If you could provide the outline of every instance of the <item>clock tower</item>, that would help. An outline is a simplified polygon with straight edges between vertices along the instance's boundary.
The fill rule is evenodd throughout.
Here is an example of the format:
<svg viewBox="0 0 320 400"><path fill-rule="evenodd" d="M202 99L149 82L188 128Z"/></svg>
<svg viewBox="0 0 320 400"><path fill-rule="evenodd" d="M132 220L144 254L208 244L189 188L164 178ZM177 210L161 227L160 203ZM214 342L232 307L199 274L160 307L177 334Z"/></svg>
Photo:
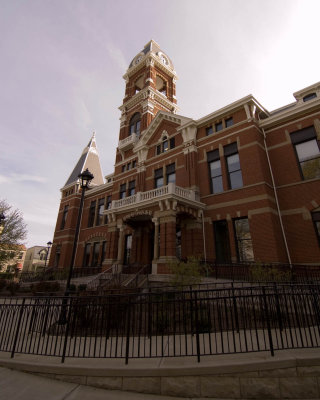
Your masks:
<svg viewBox="0 0 320 400"><path fill-rule="evenodd" d="M125 96L123 100L123 104L119 108L121 112L121 119L119 140L122 141L134 134L137 140L148 126L156 115L158 111L162 110L171 113L176 113L178 109L176 103L176 84L177 76L170 58L163 52L155 41L151 40L145 45L144 49L135 56L131 62L127 71L123 77L126 82Z"/></svg>

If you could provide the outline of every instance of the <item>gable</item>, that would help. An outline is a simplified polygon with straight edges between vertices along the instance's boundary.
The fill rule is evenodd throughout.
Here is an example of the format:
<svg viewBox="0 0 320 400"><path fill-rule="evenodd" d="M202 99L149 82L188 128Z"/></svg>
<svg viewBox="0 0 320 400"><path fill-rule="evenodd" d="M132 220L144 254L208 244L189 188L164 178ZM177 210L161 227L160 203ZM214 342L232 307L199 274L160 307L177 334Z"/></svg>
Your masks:
<svg viewBox="0 0 320 400"><path fill-rule="evenodd" d="M175 130L180 126L191 120L190 118L183 117L178 115L160 111L153 120L147 129L143 132L141 137L139 141L135 146L134 151L137 152L142 149L151 145L155 144L160 138L163 130L167 130L169 135L172 135Z"/></svg>

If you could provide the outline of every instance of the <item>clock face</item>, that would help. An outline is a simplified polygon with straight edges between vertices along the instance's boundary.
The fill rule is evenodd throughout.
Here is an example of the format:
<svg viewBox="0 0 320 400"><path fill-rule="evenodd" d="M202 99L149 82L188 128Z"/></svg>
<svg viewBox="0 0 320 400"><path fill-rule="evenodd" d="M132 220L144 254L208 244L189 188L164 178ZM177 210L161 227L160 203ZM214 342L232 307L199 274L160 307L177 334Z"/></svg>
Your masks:
<svg viewBox="0 0 320 400"><path fill-rule="evenodd" d="M141 61L142 57L141 55L135 60L135 64L137 64Z"/></svg>

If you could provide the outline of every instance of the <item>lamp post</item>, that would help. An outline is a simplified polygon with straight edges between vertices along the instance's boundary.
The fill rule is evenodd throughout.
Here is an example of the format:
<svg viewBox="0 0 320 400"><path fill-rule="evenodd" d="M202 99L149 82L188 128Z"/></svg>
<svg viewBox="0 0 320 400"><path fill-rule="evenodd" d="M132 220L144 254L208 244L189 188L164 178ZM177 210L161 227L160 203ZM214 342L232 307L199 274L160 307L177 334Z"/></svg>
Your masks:
<svg viewBox="0 0 320 400"><path fill-rule="evenodd" d="M0 235L1 235L4 228L4 221L6 218L3 212L1 212L0 215Z"/></svg>
<svg viewBox="0 0 320 400"><path fill-rule="evenodd" d="M74 265L77 247L81 219L84 200L85 190L89 188L88 187L91 181L94 177L92 173L87 168L85 171L78 175L78 177L80 180L80 188L82 189L81 198L78 216L75 234L73 246L72 255L69 271L66 287L66 291L65 295L68 296L70 288L70 284L72 276Z"/></svg>
<svg viewBox="0 0 320 400"><path fill-rule="evenodd" d="M52 245L52 242L50 241L48 242L47 243L47 249L45 261L44 269L46 269L47 262L50 249Z"/></svg>

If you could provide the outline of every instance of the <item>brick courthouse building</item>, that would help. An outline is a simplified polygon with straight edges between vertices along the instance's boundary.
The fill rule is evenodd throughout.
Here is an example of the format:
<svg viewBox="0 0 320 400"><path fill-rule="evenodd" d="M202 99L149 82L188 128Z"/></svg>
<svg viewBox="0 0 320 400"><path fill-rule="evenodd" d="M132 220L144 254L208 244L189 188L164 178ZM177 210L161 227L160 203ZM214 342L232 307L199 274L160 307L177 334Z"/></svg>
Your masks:
<svg viewBox="0 0 320 400"><path fill-rule="evenodd" d="M249 261L314 264L320 263L320 82L294 93L294 102L272 112L267 111L251 94L197 120L177 114L176 85L177 76L170 58L151 40L133 59L124 77L126 82L125 97L120 108L121 114L119 141L116 152L114 173L103 178L94 135L63 188L50 261L50 266L69 267L80 200L78 174L87 168L95 175L90 190L86 191L75 266L100 266L104 269L113 264L123 265L130 263L152 264L152 273L165 273L170 261L194 255L219 262Z"/></svg>

